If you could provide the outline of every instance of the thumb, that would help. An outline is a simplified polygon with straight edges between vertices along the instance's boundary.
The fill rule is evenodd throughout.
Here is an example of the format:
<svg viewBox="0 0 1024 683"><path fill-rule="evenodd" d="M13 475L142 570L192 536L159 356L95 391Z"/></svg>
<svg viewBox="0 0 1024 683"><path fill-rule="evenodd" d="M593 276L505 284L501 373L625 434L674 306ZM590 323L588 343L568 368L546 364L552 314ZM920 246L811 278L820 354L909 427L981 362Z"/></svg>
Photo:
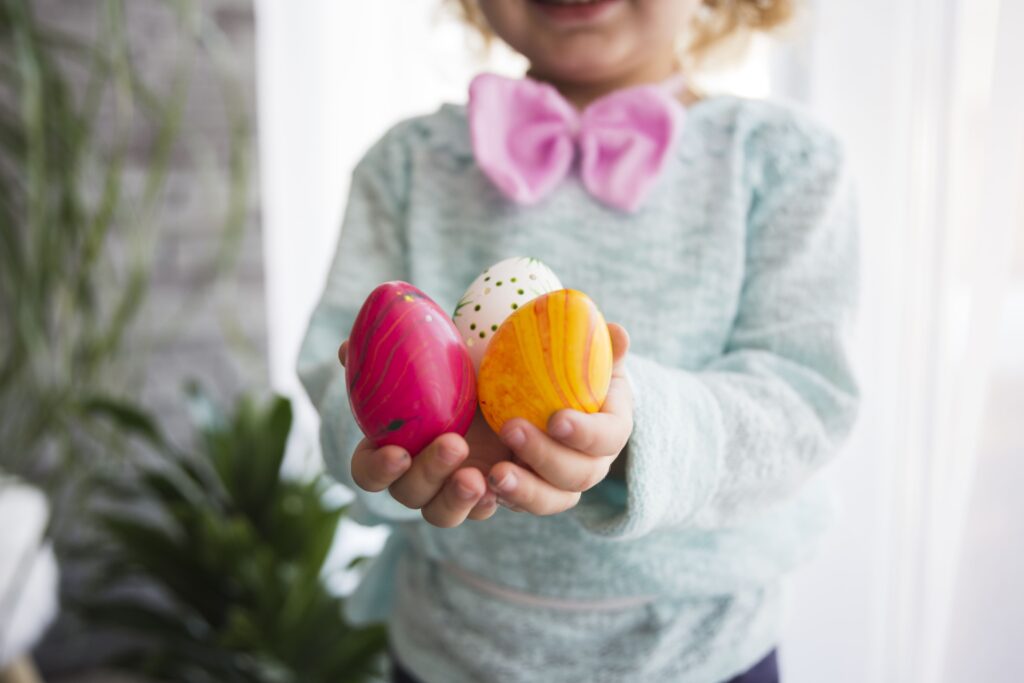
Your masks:
<svg viewBox="0 0 1024 683"><path fill-rule="evenodd" d="M346 365L348 344L348 340L343 341L338 350L338 357L340 362L343 367Z"/></svg>
<svg viewBox="0 0 1024 683"><path fill-rule="evenodd" d="M628 351L630 344L629 336L625 328L616 323L608 323L607 327L611 338L614 368L612 370L618 370Z"/></svg>

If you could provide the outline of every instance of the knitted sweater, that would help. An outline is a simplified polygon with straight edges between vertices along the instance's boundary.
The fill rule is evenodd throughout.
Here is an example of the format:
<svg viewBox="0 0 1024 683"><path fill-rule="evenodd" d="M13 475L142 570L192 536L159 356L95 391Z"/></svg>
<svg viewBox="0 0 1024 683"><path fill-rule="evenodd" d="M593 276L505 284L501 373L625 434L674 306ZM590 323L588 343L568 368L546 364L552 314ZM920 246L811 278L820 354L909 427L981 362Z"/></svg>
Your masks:
<svg viewBox="0 0 1024 683"><path fill-rule="evenodd" d="M493 187L474 162L464 107L452 105L395 126L369 151L356 168L336 256L300 354L299 373L322 418L321 440L328 471L358 494L351 514L359 523L392 525L394 532L349 603L349 617L358 622L387 619L396 656L427 683L561 681L722 681L750 666L778 643L779 580L806 556L828 521L829 495L812 475L834 455L853 422L858 396L843 344L856 293L857 234L839 146L831 135L789 106L720 96L690 106L682 134L651 194L637 213L620 213L593 201L573 175L536 207L513 205ZM626 367L635 391L634 431L626 449L625 481L606 479L569 511L545 518L499 509L493 518L450 529L433 528L387 493L364 493L352 484L349 459L361 435L350 412L336 351L366 296L379 282L409 280L450 311L479 271L509 256L535 256L552 268L565 286L583 291L632 337Z"/></svg>

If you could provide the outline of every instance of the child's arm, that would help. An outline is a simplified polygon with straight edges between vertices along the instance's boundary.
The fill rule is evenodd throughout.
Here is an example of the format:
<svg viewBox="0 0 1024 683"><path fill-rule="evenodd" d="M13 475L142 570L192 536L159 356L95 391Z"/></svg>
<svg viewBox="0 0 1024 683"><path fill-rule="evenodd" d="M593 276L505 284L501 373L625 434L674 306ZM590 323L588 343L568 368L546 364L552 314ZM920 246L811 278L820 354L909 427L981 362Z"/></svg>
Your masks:
<svg viewBox="0 0 1024 683"><path fill-rule="evenodd" d="M629 443L626 467L628 502L626 511L615 519L590 526L597 532L618 535L638 535L659 527L685 525L712 527L724 525L787 498L834 454L853 424L859 395L848 361L844 336L856 300L858 241L838 144L826 134L789 136L772 141L749 217L745 281L738 314L723 355L698 372L686 372L634 354L626 363L636 389L635 429Z"/></svg>
<svg viewBox="0 0 1024 683"><path fill-rule="evenodd" d="M635 391L634 430L618 462L625 471L627 502L624 510L611 516L605 505L588 506L587 497L572 511L590 531L609 536L634 537L665 527L712 527L724 525L788 497L835 452L853 423L858 393L849 368L843 342L843 328L855 299L857 242L853 216L843 185L838 147L829 136L803 134L766 142L768 150L749 216L746 274L738 315L723 355L698 372L688 372L631 353L624 362ZM529 443L516 454L533 467L556 447L552 438L533 433ZM597 433L583 436L583 440L601 438Z"/></svg>

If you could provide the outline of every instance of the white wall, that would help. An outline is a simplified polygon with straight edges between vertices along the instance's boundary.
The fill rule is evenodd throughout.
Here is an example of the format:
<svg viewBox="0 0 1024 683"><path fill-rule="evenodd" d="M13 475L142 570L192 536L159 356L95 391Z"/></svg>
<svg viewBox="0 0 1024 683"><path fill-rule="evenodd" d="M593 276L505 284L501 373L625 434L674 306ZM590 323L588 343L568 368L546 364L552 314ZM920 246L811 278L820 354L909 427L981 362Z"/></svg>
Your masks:
<svg viewBox="0 0 1024 683"><path fill-rule="evenodd" d="M862 0L858 2L818 2L811 41L804 52L805 96L844 139L858 183L862 222L862 320L858 354L864 391L862 418L848 448L832 474L841 484L847 512L819 558L795 579L785 659L787 671L795 681L935 683L943 679L946 659L970 660L989 637L985 620L975 621L974 640L948 639L955 579L960 563L963 528L971 491L993 346L997 340L999 303L1005 291L1013 237L1021 223L1020 189L1024 188L1024 86L1015 67L1024 62L1020 32L1024 25L1024 4L1016 0L902 0ZM1012 670L1004 670L999 681L1019 680Z"/></svg>

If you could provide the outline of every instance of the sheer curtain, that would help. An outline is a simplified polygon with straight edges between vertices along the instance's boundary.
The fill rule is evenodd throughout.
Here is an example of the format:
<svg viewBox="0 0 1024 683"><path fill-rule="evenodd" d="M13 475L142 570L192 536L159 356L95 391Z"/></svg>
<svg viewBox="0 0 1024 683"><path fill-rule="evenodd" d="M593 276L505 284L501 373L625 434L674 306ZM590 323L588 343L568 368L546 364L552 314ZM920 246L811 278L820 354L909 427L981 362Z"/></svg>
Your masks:
<svg viewBox="0 0 1024 683"><path fill-rule="evenodd" d="M788 664L798 680L941 682L953 599L953 592L984 411L1000 304L1007 288L1011 249L1022 223L1020 198L1024 183L1024 103L1018 68L1024 61L1024 2L994 0L906 2L863 0L857 3L818 2L801 48L784 56L780 71L802 86L801 95L844 136L859 183L863 230L862 336L858 347L865 390L864 414L847 454L837 466L847 510L842 526L818 561L802 575L795 589Z"/></svg>
<svg viewBox="0 0 1024 683"><path fill-rule="evenodd" d="M1019 0L868 0L842 2L819 0L783 48L760 44L751 64L719 83L758 95L767 92L802 102L837 131L845 141L858 186L861 209L863 276L860 334L856 351L865 394L861 420L845 454L826 475L835 479L846 511L819 554L793 581L783 653L786 680L799 683L940 682L965 522L999 308L1008 280L1009 256L1021 223L1020 197L1024 188L1024 102L1017 70L1024 61L1024 3ZM434 109L441 100L462 100L469 77L478 68L459 29L438 19L435 2L308 0L301 4L262 0L257 2L261 158L272 377L276 387L301 401L294 452L312 453L315 442L315 415L304 405L293 370L297 347L332 253L350 171L357 158L386 127L401 117ZM348 543L342 555L373 549L380 536L342 528ZM503 52L488 66L514 74L522 65Z"/></svg>

